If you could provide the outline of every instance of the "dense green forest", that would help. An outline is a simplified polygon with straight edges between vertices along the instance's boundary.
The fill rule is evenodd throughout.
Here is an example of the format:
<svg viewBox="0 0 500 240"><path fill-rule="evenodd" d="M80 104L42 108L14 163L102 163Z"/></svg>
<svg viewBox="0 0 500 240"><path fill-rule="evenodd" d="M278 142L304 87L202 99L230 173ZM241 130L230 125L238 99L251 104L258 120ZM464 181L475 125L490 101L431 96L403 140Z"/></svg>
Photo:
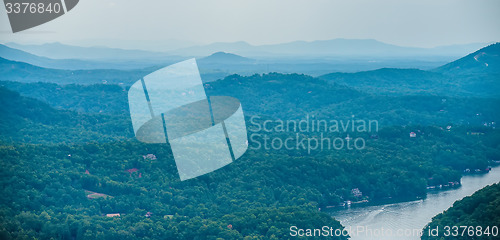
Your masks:
<svg viewBox="0 0 500 240"><path fill-rule="evenodd" d="M500 184L495 184L486 187L478 191L471 196L455 202L452 207L433 218L431 222L424 229L424 235L421 239L498 239L500 235L499 229L500 227ZM435 229L439 227L439 235L430 237L428 233L428 229ZM461 226L467 227L464 232ZM447 225L450 229L446 228ZM456 229L452 227L458 227Z"/></svg>
<svg viewBox="0 0 500 240"><path fill-rule="evenodd" d="M210 226L213 236L238 239L246 236L267 239L274 234L278 238L286 238L289 226L319 227L326 225L340 227L339 223L317 210L349 200L361 200L350 191L356 187L363 193L362 199L373 201L395 198L408 199L425 196L427 186L459 181L464 168L484 169L490 164L489 159L499 159L499 132L489 127L456 125L449 131L437 126L412 125L382 126L376 137L371 139L371 133L360 133L367 139L367 149L362 151L315 151L310 154L300 149L294 151L272 150L250 150L236 162L213 173L185 182L179 182L172 156L168 146L144 144L134 140L127 113L123 109L126 103L126 93L118 86L100 85L88 86L43 84L22 85L24 94L46 100L50 105L2 88L2 148L2 184L4 188L2 196L2 218L5 236L19 238L32 236L44 238L98 237L115 238L148 236L154 238L201 239L212 236L203 231ZM264 116L262 120L272 117L285 116L289 109L275 107L274 114L266 108L258 108L259 101L251 101L255 96L250 95L246 98L235 91L214 89L226 80L238 85L244 82L253 85L276 84L272 81L307 84L307 89L322 90L319 80L307 76L272 74L248 77L232 76L218 83L207 86L207 92L224 94L240 97L246 111ZM259 93L265 98L277 99L282 88L267 88ZM284 88L299 101L302 93L307 104L303 87ZM323 100L332 105L342 101L342 95L332 99L325 91ZM120 213L121 217L113 220L102 215ZM482 104L482 112L494 114L487 104ZM362 94L345 88L344 94L354 96ZM412 139L407 134L412 131L420 131L418 138ZM104 194L96 199L86 197L92 192ZM237 223L253 222L246 218L266 219L243 225ZM108 106L98 104L117 97ZM4 83L12 88L22 86L15 83ZM149 154L155 154L155 160L143 158ZM471 136L469 132L481 132L483 135ZM154 213L150 218L144 217L147 212ZM38 93L34 89L48 89ZM303 106L313 110L312 104ZM265 221L269 226L258 226ZM276 214L276 219L266 215ZM305 214L297 219L295 214ZM129 173L130 168L138 171Z"/></svg>
<svg viewBox="0 0 500 240"><path fill-rule="evenodd" d="M122 84L113 81L106 84L67 84L75 80L53 83L30 81L28 73L22 80L5 77L0 84L0 180L2 187L0 198L0 238L5 239L225 239L289 239L291 226L302 228L320 228L325 225L341 230L340 223L325 213L325 209L350 201L372 202L424 198L428 187L458 182L466 169L479 170L482 174L500 158L500 130L495 128L500 116L498 109L500 100L489 95L447 94L434 92L422 94L418 91L402 95L380 94L334 82L299 74L270 73L247 76L231 75L217 81L203 84L209 96L233 96L240 100L245 114L249 136L259 134L274 138L293 137L297 132L267 132L254 126L265 121L300 120L308 117L327 120L377 120L377 131L324 132L325 136L339 139L364 138L367 147L359 150L336 149L267 149L250 140L247 152L233 163L214 172L186 181L180 181L170 147L166 144L145 144L135 140L128 111L127 92L130 81ZM53 76L56 80L68 74L90 77L89 83L95 83L101 73L89 71L83 72L62 71ZM302 139L318 138L319 132L299 132ZM409 86L399 83L401 93Z"/></svg>

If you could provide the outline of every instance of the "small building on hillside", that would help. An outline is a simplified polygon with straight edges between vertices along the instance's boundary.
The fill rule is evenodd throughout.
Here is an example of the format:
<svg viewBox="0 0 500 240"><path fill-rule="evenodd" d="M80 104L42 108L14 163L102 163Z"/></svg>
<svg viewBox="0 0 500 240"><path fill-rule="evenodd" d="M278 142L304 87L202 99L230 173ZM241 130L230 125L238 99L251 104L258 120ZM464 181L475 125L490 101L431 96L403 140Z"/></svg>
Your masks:
<svg viewBox="0 0 500 240"><path fill-rule="evenodd" d="M414 132L410 132L410 138L415 138L416 137L416 133Z"/></svg>
<svg viewBox="0 0 500 240"><path fill-rule="evenodd" d="M134 172L137 172L139 170L136 168L130 168L132 169L127 169L126 172L130 173L130 174Z"/></svg>
<svg viewBox="0 0 500 240"><path fill-rule="evenodd" d="M120 213L115 213L111 214L106 214L106 217L120 217L121 216Z"/></svg>
<svg viewBox="0 0 500 240"><path fill-rule="evenodd" d="M148 155L143 155L144 160L155 160L158 158L153 154L146 154Z"/></svg>
<svg viewBox="0 0 500 240"><path fill-rule="evenodd" d="M351 190L351 193L354 197L359 198L363 196L362 192L357 188L355 188Z"/></svg>

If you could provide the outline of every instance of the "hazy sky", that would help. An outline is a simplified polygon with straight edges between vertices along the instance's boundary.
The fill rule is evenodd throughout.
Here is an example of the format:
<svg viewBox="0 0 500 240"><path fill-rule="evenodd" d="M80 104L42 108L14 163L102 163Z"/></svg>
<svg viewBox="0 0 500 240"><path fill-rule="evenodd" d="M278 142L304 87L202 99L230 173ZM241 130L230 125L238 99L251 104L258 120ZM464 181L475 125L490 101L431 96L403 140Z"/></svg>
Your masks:
<svg viewBox="0 0 500 240"><path fill-rule="evenodd" d="M155 41L166 44L174 44L168 39L174 39L203 44L215 42L224 42L245 41L255 45L278 43L300 40L312 41L339 38L374 39L384 42L404 46L431 47L435 46L467 43L500 41L500 0L418 0L414 1L392 0L377 1L373 0L348 0L344 1L322 0L144 0L80 0L79 4L67 14L53 21L26 31L12 34L4 7L0 11L0 41L28 43L51 42L77 43L83 45L98 43L102 45L137 48L142 48L145 41Z"/></svg>

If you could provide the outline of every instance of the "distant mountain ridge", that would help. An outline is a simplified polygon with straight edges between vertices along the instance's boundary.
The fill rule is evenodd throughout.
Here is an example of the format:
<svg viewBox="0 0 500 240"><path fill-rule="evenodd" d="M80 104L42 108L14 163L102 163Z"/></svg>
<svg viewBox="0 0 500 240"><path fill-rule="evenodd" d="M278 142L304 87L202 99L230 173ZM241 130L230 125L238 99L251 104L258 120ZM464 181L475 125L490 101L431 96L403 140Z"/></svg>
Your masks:
<svg viewBox="0 0 500 240"><path fill-rule="evenodd" d="M40 56L42 56L54 59L74 59L97 60L115 60L120 59L124 60L139 59L144 59L157 60L172 57L168 53L156 52L140 50L134 50L103 47L86 47L74 46L56 42L54 43L48 43L40 45L25 45L14 43L5 43L6 46L28 52Z"/></svg>
<svg viewBox="0 0 500 240"><path fill-rule="evenodd" d="M251 63L255 62L255 60L237 55L235 54L223 52L216 52L209 56L200 59L197 61L202 63L206 62L209 63L236 64Z"/></svg>
<svg viewBox="0 0 500 240"><path fill-rule="evenodd" d="M320 77L328 82L346 85L357 90L375 94L390 95L419 94L434 95L434 94L465 97L500 97L499 71L500 47L498 43L481 49L460 59L430 71L414 69L383 68L377 70L348 73L337 72L324 75ZM166 65L157 66L141 70L128 71L110 70L86 70L74 71L43 68L20 62L0 58L0 80L9 81L32 82L52 82L60 84L90 84L103 83L128 85L146 75ZM199 68L205 82L216 80L237 72L244 72L248 75L275 71L286 73L292 69L299 73L302 67L317 67L318 63L313 62L308 65L303 63L272 65L270 71L268 63L230 53L218 52L206 57L199 59ZM321 69L326 69L331 65L322 65ZM24 56L31 57L31 55L24 54Z"/></svg>
<svg viewBox="0 0 500 240"><path fill-rule="evenodd" d="M49 82L61 84L80 84L84 85L91 84L100 84L104 83L129 85L144 76L158 69L153 67L139 70L128 71L122 70L97 69L89 70L66 70L45 68L32 65L27 63L8 60L0 57L0 81L36 82Z"/></svg>
<svg viewBox="0 0 500 240"><path fill-rule="evenodd" d="M468 55L457 60L440 67L434 70L434 71L447 74L500 74L500 43L495 43L483 48L476 51Z"/></svg>
<svg viewBox="0 0 500 240"><path fill-rule="evenodd" d="M211 81L218 79L231 74L251 75L271 72L292 73L300 73L315 76L323 75L334 71L343 72L354 72L372 70L382 68L409 68L432 69L479 49L484 44L474 44L447 46L430 49L401 47L368 39L336 39L310 42L298 41L289 43L255 46L245 42L223 43L215 43L207 45L185 48L179 50L167 52L152 52L148 51L98 47L81 47L55 43L39 45L24 45L12 43L7 43L11 48L20 49L30 53L36 57L25 54L6 55L0 50L0 57L47 68L76 70L77 69L138 69L156 66L166 66L189 58L196 57L203 75Z"/></svg>
<svg viewBox="0 0 500 240"><path fill-rule="evenodd" d="M9 47L4 45L0 44L0 57L10 60L15 61L19 61L42 67L50 68L63 69L70 69L76 66L80 69L84 69L88 67L97 68L103 64L92 63L81 60L72 59L70 60L56 60L31 54L27 52Z"/></svg>
<svg viewBox="0 0 500 240"><path fill-rule="evenodd" d="M197 56L202 55L208 55L214 52L229 52L245 56L254 57L273 57L302 56L331 57L340 56L352 58L353 57L367 57L369 56L374 58L416 56L462 56L487 45L484 43L457 45L430 48L403 47L385 43L371 39L333 39L331 40L321 40L308 42L304 41L298 41L286 43L255 46L245 42L219 43L215 43L206 45L189 47L171 51L172 54Z"/></svg>
<svg viewBox="0 0 500 240"><path fill-rule="evenodd" d="M332 73L321 76L320 78L334 83L346 85L354 88L358 90L375 94L390 95L419 94L426 94L431 95L436 94L458 96L464 97L465 96L500 97L500 43L496 43L476 51L473 53L431 71L426 71L414 69L397 69L385 68L372 71L368 71L352 73Z"/></svg>
<svg viewBox="0 0 500 240"><path fill-rule="evenodd" d="M40 67L56 69L74 70L93 69L120 69L124 70L145 68L153 66L157 64L169 64L174 62L176 60L166 59L160 60L155 62L150 60L146 61L136 61L132 60L126 61L110 61L94 60L90 59L86 60L77 59L76 57L71 59L56 59L40 56L21 50L0 44L0 58L8 59L12 61L23 62Z"/></svg>
<svg viewBox="0 0 500 240"><path fill-rule="evenodd" d="M403 47L390 44L371 39L331 39L333 40L303 41L297 41L277 44L257 45L253 45L243 41L235 42L220 42L204 45L192 46L166 52L158 52L101 47L84 47L74 46L58 43L51 43L39 45L25 45L13 43L6 43L7 46L18 49L37 55L57 59L147 59L162 59L175 56L194 57L207 56L217 52L227 52L248 57L273 57L271 58L292 56L325 57L370 57L374 58L395 57L406 57L410 56L417 57L429 56L454 57L463 56L484 46L488 43L478 43L446 46L430 48Z"/></svg>

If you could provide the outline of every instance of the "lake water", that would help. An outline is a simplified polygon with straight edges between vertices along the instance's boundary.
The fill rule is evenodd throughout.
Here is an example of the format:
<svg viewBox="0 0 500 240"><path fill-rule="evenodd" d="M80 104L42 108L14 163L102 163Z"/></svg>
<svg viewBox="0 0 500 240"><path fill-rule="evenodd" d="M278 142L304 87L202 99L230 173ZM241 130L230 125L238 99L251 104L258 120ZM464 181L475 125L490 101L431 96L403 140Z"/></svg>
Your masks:
<svg viewBox="0 0 500 240"><path fill-rule="evenodd" d="M382 205L359 207L353 207L330 212L330 214L348 229L352 240L399 240L403 239L415 240L420 239L419 233L432 218L436 215L451 207L454 202L472 194L476 191L488 185L500 182L500 167L495 167L488 174L480 175L471 175L463 177L461 182L463 186L452 190L431 192L427 194L427 198L423 200Z"/></svg>

